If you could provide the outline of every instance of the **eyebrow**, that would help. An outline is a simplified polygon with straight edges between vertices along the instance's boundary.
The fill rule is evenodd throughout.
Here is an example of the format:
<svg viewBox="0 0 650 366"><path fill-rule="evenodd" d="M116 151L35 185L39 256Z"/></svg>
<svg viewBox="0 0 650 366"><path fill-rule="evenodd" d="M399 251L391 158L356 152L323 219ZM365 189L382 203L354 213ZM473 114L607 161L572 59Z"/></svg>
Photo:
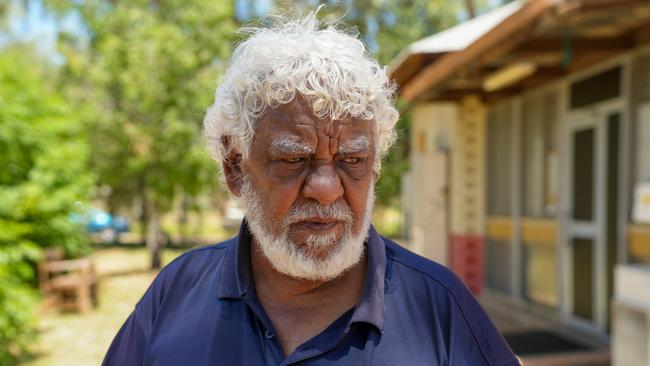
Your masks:
<svg viewBox="0 0 650 366"><path fill-rule="evenodd" d="M313 154L313 149L306 144L297 141L289 137L283 136L272 141L270 147L271 151L275 153L294 154Z"/></svg>
<svg viewBox="0 0 650 366"><path fill-rule="evenodd" d="M339 146L338 150L339 154L344 155L366 152L370 149L370 143L369 139L365 136L357 136L347 141Z"/></svg>

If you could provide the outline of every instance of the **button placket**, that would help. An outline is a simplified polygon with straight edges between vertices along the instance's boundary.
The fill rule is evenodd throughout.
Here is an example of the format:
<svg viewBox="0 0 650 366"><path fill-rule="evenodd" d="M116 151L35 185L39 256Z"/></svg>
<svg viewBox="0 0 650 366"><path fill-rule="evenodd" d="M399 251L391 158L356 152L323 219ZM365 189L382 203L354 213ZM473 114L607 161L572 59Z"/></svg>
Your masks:
<svg viewBox="0 0 650 366"><path fill-rule="evenodd" d="M271 333L271 331L267 329L264 334L265 338L270 340L274 338L274 335L272 331Z"/></svg>

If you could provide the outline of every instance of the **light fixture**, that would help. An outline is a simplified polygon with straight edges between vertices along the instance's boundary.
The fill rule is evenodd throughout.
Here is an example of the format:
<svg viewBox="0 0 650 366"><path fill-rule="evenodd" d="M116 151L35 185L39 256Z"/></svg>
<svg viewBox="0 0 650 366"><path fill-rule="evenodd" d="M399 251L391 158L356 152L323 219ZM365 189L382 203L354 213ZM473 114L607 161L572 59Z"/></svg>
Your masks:
<svg viewBox="0 0 650 366"><path fill-rule="evenodd" d="M534 62L516 62L498 70L486 77L483 83L483 89L488 92L493 92L514 84L535 73L537 66Z"/></svg>

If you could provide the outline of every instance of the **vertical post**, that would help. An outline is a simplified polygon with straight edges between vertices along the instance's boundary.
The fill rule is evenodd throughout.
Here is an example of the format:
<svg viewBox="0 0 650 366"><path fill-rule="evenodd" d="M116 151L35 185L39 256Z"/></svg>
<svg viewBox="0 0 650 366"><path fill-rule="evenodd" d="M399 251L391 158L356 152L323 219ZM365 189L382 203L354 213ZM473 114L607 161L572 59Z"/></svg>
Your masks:
<svg viewBox="0 0 650 366"><path fill-rule="evenodd" d="M558 243L556 257L559 270L559 274L557 278L557 287L559 290L559 317L565 321L569 319L572 308L570 278L570 265L571 255L570 244L568 241L569 216L571 195L570 188L570 175L572 163L571 138L571 130L569 126L569 107L568 103L570 95L569 83L567 80L563 80L560 85L559 92L560 92L559 101L560 109L558 135L559 147L559 170L560 172L559 209L557 217L559 229L557 239Z"/></svg>
<svg viewBox="0 0 650 366"><path fill-rule="evenodd" d="M511 137L512 150L511 167L511 185L512 189L511 196L511 214L513 226L513 233L511 245L512 260L511 261L511 278L513 279L511 283L511 292L515 298L521 299L523 286L522 280L523 274L522 257L521 228L522 206L521 201L522 197L522 125L521 114L522 102L520 97L516 97L513 101L511 107L512 132Z"/></svg>
<svg viewBox="0 0 650 366"><path fill-rule="evenodd" d="M624 104L623 111L621 115L621 119L619 139L619 176L617 217L617 241L618 245L617 252L617 264L624 264L628 262L628 251L627 228L629 220L629 211L632 185L634 172L635 160L635 149L637 145L636 141L633 141L635 136L632 116L637 116L638 121L638 111L632 110L638 107L638 103L634 100L632 78L634 67L637 67L632 56L628 55L623 61L622 72L622 83L621 87Z"/></svg>
<svg viewBox="0 0 650 366"><path fill-rule="evenodd" d="M607 182L606 177L609 169L607 161L608 148L607 139L608 132L607 125L607 111L597 110L595 129L596 133L595 176L596 181L593 200L595 204L595 219L594 262L595 273L593 273L593 282L595 291L595 304L593 304L594 319L596 324L599 329L604 330L606 321L606 278L607 274L606 265L606 210L609 209L606 205L607 189Z"/></svg>
<svg viewBox="0 0 650 366"><path fill-rule="evenodd" d="M78 311L83 314L88 312L91 308L90 289L89 276L90 262L87 258L81 261L77 272L78 276L76 285L77 287L75 296L76 306Z"/></svg>
<svg viewBox="0 0 650 366"><path fill-rule="evenodd" d="M485 153L484 149L486 112L482 101L476 96L466 96L460 103L459 119L454 126L454 141L452 157L451 214L452 247L452 268L463 278L470 289L475 293L480 293L484 284L485 200Z"/></svg>

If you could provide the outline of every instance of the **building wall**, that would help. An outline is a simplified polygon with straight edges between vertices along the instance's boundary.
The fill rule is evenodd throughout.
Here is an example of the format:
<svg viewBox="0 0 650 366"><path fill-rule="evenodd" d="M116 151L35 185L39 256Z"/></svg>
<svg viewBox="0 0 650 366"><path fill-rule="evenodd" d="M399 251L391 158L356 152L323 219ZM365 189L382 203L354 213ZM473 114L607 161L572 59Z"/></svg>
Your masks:
<svg viewBox="0 0 650 366"><path fill-rule="evenodd" d="M486 182L487 202L486 239L487 282L489 287L517 298L549 306L556 306L559 300L558 277L558 222L559 188L561 181L559 170L561 137L559 131L560 119L559 86L555 85L513 97L488 107L486 142Z"/></svg>
<svg viewBox="0 0 650 366"><path fill-rule="evenodd" d="M406 177L409 187L403 195L411 197L410 212L410 244L412 250L451 268L463 279L471 290L478 293L482 290L484 279L485 178L485 128L486 108L478 97L469 96L457 104L449 103L418 104L412 111L411 142L411 170Z"/></svg>
<svg viewBox="0 0 650 366"><path fill-rule="evenodd" d="M485 180L485 130L486 108L477 96L467 96L460 102L459 114L457 122L454 126L453 133L454 147L452 156L451 219L451 232L456 235L468 235L483 236L485 224L485 196L484 192Z"/></svg>
<svg viewBox="0 0 650 366"><path fill-rule="evenodd" d="M582 322L601 334L608 332L610 321L614 264L626 261L624 254L629 247L629 260L650 263L650 223L635 222L632 212L634 187L650 182L646 174L650 169L650 105L650 48L643 54L625 55L545 87L523 93L488 107L487 146L487 173L486 187L488 194L486 233L488 287L519 301L546 308L568 322ZM583 99L589 99L589 91L599 88L599 75L620 68L620 93L584 104L575 103L578 83L593 83L593 88L581 91ZM580 210L591 212L590 217L582 217ZM585 200L591 202L585 210Z"/></svg>
<svg viewBox="0 0 650 366"><path fill-rule="evenodd" d="M634 213L636 207L643 198L639 196L640 187L650 185L650 47L633 56L631 76L631 134L632 156L631 183L629 188L632 193L630 208L630 223L628 227L628 256L630 261L650 263L650 221L640 220Z"/></svg>
<svg viewBox="0 0 650 366"><path fill-rule="evenodd" d="M451 157L451 203L450 207L451 221L451 267L465 282L468 287L475 293L480 293L484 283L484 259L485 197L485 131L486 109L479 97L470 95L465 97L460 101L458 118L453 127L453 147Z"/></svg>
<svg viewBox="0 0 650 366"><path fill-rule="evenodd" d="M411 140L411 170L408 174L409 190L405 194L410 197L412 202L409 206L411 212L407 215L410 219L410 245L412 250L441 264L448 265L449 252L448 235L448 176L449 152L452 142L452 129L457 116L457 109L455 104L449 103L418 104L412 111Z"/></svg>

